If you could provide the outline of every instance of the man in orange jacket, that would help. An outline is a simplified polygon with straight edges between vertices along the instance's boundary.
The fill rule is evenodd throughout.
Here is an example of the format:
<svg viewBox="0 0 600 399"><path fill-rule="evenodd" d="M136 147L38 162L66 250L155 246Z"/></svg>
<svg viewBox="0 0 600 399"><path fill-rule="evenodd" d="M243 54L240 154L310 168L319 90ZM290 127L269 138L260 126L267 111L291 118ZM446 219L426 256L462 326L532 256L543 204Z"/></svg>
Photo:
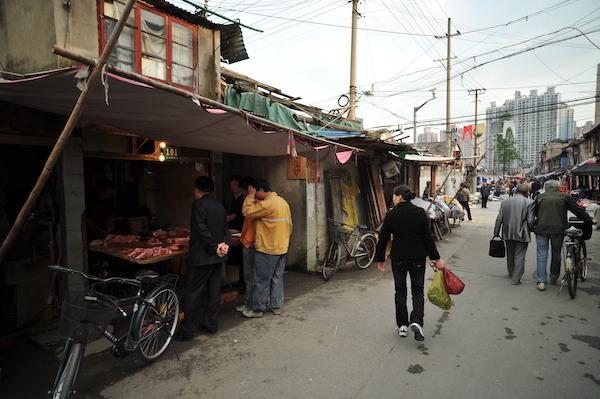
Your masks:
<svg viewBox="0 0 600 399"><path fill-rule="evenodd" d="M283 275L286 263L292 227L291 213L288 203L274 192L267 181L263 179L256 179L253 184L248 187L248 194L243 205L243 213L246 218L255 220L256 233L255 240L254 278L252 310L247 310L242 313L246 317L262 317L267 308L267 304L270 294L270 309L274 314L279 315L284 303L284 294Z"/></svg>

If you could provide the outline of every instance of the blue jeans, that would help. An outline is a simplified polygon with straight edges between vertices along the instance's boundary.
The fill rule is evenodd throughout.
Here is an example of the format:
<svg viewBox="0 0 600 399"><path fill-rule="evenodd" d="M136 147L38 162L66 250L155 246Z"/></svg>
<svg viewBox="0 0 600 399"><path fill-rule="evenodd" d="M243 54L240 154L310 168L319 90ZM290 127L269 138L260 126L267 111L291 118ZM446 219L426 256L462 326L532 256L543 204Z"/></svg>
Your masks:
<svg viewBox="0 0 600 399"><path fill-rule="evenodd" d="M564 239L564 234L543 235L541 234L536 234L537 254L537 283L547 283L547 267L548 251L551 244L552 253L550 275L551 280L557 280L560 274L561 260L561 251Z"/></svg>
<svg viewBox="0 0 600 399"><path fill-rule="evenodd" d="M255 311L266 311L268 302L270 296L270 307L274 309L281 309L284 304L284 289L283 276L286 264L287 254L279 255L270 255L257 251L255 252L254 287L253 306Z"/></svg>
<svg viewBox="0 0 600 399"><path fill-rule="evenodd" d="M243 268L245 284L246 293L245 304L248 308L253 308L254 282L255 259L254 261L256 251L255 251L254 247L246 248L244 247L242 251L243 255Z"/></svg>

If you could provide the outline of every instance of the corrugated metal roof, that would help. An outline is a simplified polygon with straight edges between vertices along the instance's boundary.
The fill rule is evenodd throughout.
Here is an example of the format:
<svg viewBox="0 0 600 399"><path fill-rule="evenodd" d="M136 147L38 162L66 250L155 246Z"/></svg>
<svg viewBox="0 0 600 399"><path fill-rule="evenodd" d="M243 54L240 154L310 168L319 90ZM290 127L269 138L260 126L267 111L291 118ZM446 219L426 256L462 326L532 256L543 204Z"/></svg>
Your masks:
<svg viewBox="0 0 600 399"><path fill-rule="evenodd" d="M231 24L220 27L221 35L221 56L223 60L229 64L233 64L233 63L248 59L249 57L245 48L242 31L239 25L235 24Z"/></svg>

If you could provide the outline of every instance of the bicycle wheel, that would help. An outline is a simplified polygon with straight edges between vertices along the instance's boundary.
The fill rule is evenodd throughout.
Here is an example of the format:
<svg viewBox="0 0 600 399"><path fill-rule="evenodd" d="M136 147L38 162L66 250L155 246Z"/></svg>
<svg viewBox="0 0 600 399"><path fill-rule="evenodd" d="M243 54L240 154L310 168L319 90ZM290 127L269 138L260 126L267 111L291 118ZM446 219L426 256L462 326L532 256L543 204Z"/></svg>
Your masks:
<svg viewBox="0 0 600 399"><path fill-rule="evenodd" d="M149 360L153 360L159 357L166 349L170 343L173 335L177 326L179 311L179 301L175 292L171 288L163 287L152 292L147 299L148 305L143 308L141 317L139 323L139 337L138 341L139 349L143 357Z"/></svg>
<svg viewBox="0 0 600 399"><path fill-rule="evenodd" d="M588 268L587 255L587 250L586 246L585 241L581 241L580 252L580 260L579 275L581 282L585 281L587 277Z"/></svg>
<svg viewBox="0 0 600 399"><path fill-rule="evenodd" d="M52 399L65 399L69 397L72 392L84 352L84 345L81 343L74 343L68 342L63 355L63 359L58 373L56 377L54 386L52 392Z"/></svg>
<svg viewBox="0 0 600 399"><path fill-rule="evenodd" d="M327 281L334 275L338 268L339 263L340 251L340 244L335 242L330 245L327 256L322 266L322 275L324 280Z"/></svg>
<svg viewBox="0 0 600 399"><path fill-rule="evenodd" d="M356 253L354 259L357 268L361 269L365 269L369 267L372 263L374 259L376 250L377 243L377 239L374 235L369 233L362 236L359 241L356 248Z"/></svg>

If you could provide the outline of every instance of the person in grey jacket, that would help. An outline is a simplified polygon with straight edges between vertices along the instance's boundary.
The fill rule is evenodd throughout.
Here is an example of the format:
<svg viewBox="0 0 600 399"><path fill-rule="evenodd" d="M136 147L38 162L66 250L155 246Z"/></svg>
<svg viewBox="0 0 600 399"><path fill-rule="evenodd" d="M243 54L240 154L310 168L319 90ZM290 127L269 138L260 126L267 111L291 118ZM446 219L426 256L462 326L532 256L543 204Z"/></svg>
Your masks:
<svg viewBox="0 0 600 399"><path fill-rule="evenodd" d="M530 238L530 231L532 230L535 216L534 211L534 202L528 198L529 194L529 186L526 184L520 184L517 188L516 194L508 199L502 202L495 224L494 232L494 236L500 236L506 241L506 254L508 273L512 280L512 285L517 285L521 283L521 279L524 273L525 258Z"/></svg>

